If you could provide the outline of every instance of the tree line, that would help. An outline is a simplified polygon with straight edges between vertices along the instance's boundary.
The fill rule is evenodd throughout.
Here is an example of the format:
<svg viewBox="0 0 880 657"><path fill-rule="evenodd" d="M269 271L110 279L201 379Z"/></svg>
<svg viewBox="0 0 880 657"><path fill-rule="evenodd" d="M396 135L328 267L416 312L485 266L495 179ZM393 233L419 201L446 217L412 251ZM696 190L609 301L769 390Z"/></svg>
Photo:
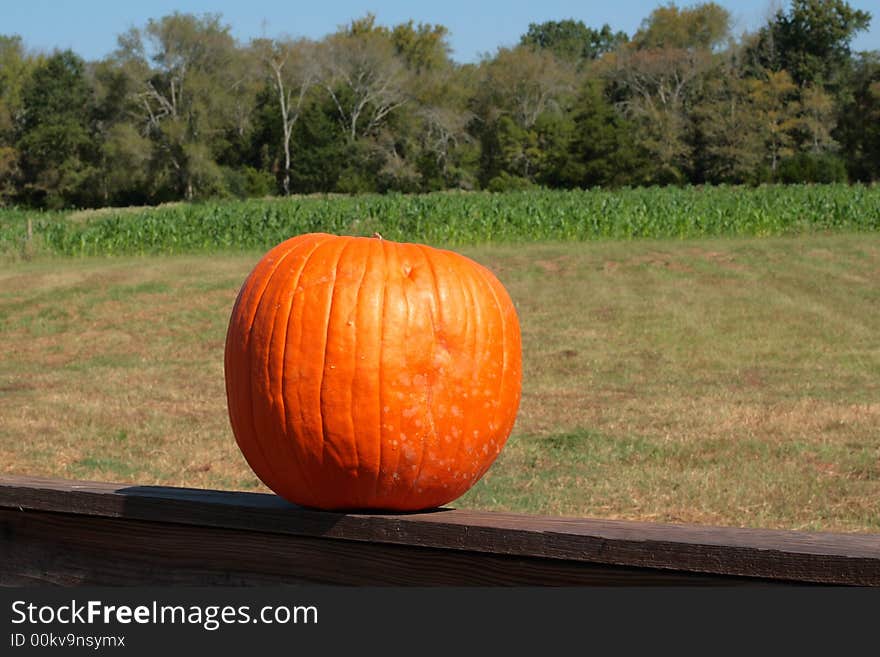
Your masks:
<svg viewBox="0 0 880 657"><path fill-rule="evenodd" d="M117 49L102 61L86 61L70 50L34 55L17 35L0 36L0 204L49 208L152 204L180 199L324 192L420 192L449 189L568 188L717 183L874 181L880 178L880 51L852 53L853 36L869 27L871 16L839 0L794 0L755 31L734 36L729 11L712 2L680 8L673 3L655 8L633 35L568 19L529 25L516 46L502 48L470 65L451 59L447 28L434 24L379 25L372 14L357 19L319 40L282 36L238 43L219 15L170 14L119 35Z"/></svg>

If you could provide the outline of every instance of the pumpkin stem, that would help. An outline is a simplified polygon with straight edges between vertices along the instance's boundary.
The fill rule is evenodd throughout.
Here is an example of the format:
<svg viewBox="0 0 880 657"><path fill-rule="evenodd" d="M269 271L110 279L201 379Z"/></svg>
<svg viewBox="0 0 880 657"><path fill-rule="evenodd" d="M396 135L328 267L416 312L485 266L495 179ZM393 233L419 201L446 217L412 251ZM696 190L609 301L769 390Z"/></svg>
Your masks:
<svg viewBox="0 0 880 657"><path fill-rule="evenodd" d="M373 232L372 237L381 240L383 239L382 235L378 232Z"/></svg>

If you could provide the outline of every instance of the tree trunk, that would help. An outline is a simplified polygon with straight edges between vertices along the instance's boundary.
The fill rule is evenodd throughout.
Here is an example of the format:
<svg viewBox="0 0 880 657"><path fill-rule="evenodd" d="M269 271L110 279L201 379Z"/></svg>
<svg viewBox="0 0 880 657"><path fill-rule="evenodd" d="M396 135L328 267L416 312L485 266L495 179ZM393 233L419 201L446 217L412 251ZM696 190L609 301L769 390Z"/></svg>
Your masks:
<svg viewBox="0 0 880 657"><path fill-rule="evenodd" d="M284 154L285 158L284 167L284 174L282 183L284 196L289 196L290 192L290 168L291 164L290 145L290 129L285 129L284 148Z"/></svg>

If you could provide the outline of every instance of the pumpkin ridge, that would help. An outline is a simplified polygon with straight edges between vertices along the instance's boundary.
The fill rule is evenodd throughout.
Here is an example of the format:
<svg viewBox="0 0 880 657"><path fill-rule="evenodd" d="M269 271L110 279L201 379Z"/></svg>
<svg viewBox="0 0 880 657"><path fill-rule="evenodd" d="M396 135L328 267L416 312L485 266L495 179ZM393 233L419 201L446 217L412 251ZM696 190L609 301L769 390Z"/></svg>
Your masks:
<svg viewBox="0 0 880 657"><path fill-rule="evenodd" d="M358 385L361 381L361 374L359 370L360 357L366 357L359 353L362 348L358 340L361 333L360 315L364 286L370 266L371 244L361 239L353 238L354 245L358 247L357 254L358 261L363 263L360 277L355 290L353 304L349 311L349 321L354 321L355 326L351 348L352 360L351 372L348 395L348 416L351 436L356 465L355 470L357 477L353 484L354 490L353 495L357 501L357 506L362 507L368 506L370 500L362 480L364 472L361 465L360 445L362 434L356 415L356 410L359 406L356 402Z"/></svg>
<svg viewBox="0 0 880 657"><path fill-rule="evenodd" d="M400 283L403 300L406 306L405 319L404 345L409 345L411 340L413 306L410 302L409 287L409 277L412 271L412 267L408 255L409 249L407 244L394 243L398 263L402 266L391 269L395 275L400 277ZM418 471L424 458L425 446L425 438L421 435L419 450L419 463L416 467L416 471ZM410 372L409 350L407 346L403 348L404 371ZM406 477L419 492L416 482L417 477L408 472ZM400 468L400 455L405 453L402 445L398 453L398 471ZM406 467L409 472L409 458L406 457ZM412 440L412 436L407 435L407 444ZM403 421L398 428L402 429Z"/></svg>
<svg viewBox="0 0 880 657"><path fill-rule="evenodd" d="M281 387L281 402L280 406L283 432L285 439L284 443L288 445L292 458L300 474L300 478L304 485L311 489L312 485L308 475L309 469L303 461L301 455L295 445L290 432L290 426L295 423L288 423L288 410L285 406L287 379L286 372L286 355L295 298L295 292L304 272L308 266L310 259L318 249L321 242L312 245L311 250L303 257L303 261L295 278L291 282L290 287L291 291L289 304L287 310L287 318L284 336L282 342L282 351L281 360L282 364ZM300 421L302 417L300 413Z"/></svg>
<svg viewBox="0 0 880 657"><path fill-rule="evenodd" d="M325 464L328 448L328 433L325 409L325 373L328 366L327 360L329 340L331 328L331 321L335 300L335 286L339 272L339 265L344 253L353 244L353 238L347 238L336 256L336 261L332 267L333 276L328 287L329 301L324 319L325 331L323 346L321 374L318 387L319 392L318 409L320 419L321 435L321 462Z"/></svg>
<svg viewBox="0 0 880 657"><path fill-rule="evenodd" d="M481 363L487 360L486 355L490 353L494 354L494 342L493 337L489 332L486 317L488 310L485 304L476 301L485 296L480 288L480 281L474 272L474 268L470 267L466 271L468 282L468 288L472 297L475 314L475 323L477 335L476 351ZM471 409L463 411L469 421L465 433L467 440L473 442L473 428L475 412ZM476 402L475 398L481 391L474 391L469 399L470 405ZM480 469L471 473L472 483L478 480ZM479 378L481 386L485 384L484 377ZM481 408L477 413L482 412ZM491 356L488 360L492 360Z"/></svg>
<svg viewBox="0 0 880 657"><path fill-rule="evenodd" d="M465 281L465 277L459 270L457 259L462 257L451 253L444 253L445 257L453 263L449 270L455 272L462 293L465 319L466 354L471 360L475 359L477 348L477 326L473 318L475 306L472 289ZM454 452L454 467L459 468L461 462L460 457L463 446L467 438L466 431L461 427ZM462 410L462 418L466 411ZM462 477L466 474L461 471Z"/></svg>
<svg viewBox="0 0 880 657"><path fill-rule="evenodd" d="M445 328L442 321L442 310L440 306L441 294L439 280L431 250L425 245L418 245L425 258L429 270L431 274L431 324L433 336L432 344L431 365L435 367L438 346L449 352L449 345L443 332ZM428 404L428 417L437 446L441 451L444 438L436 427L436 420L434 414L434 388L432 383ZM438 374L443 373L448 377L448 373L437 371ZM444 256L448 257L445 251Z"/></svg>
<svg viewBox="0 0 880 657"><path fill-rule="evenodd" d="M300 316L297 328L298 341L297 346L300 362L295 395L299 418L300 443L302 447L303 465L306 471L313 472L316 465L320 468L323 464L323 426L320 416L320 387L309 386L311 371L303 378L303 367L308 367L316 351L313 346L312 319L309 310L310 304L316 301L308 297L318 283L314 281L316 267L322 266L314 261L326 246L327 250L338 247L337 237L333 238L320 243L310 257L309 266L304 268L298 287L299 295L299 306ZM313 499L322 497L323 489L319 481L310 480L303 482L304 491L300 502L309 505ZM315 437L317 430L321 432L321 449L319 450ZM321 352L321 376L323 376L323 346ZM318 409L318 420L314 416L314 408Z"/></svg>
<svg viewBox="0 0 880 657"><path fill-rule="evenodd" d="M254 296L253 291L249 289L249 285L255 278L256 269L245 281L240 289L235 302L227 331L226 344L224 359L224 367L226 374L226 391L228 400L233 400L237 403L229 403L228 408L230 420L237 442L238 438L235 427L245 423L250 428L251 433L255 433L253 413L250 409L246 413L242 408L237 390L248 390L248 398L251 399L250 388L251 369L249 359L245 357L241 359L247 368L247 386L242 385L241 379L246 377L237 376L236 357L242 351L234 346L233 339L237 335L241 337L243 345L248 346L250 329L255 317L255 312L249 316L245 315L243 319L244 310L250 301L249 297ZM257 456L265 461L264 456L254 454L250 456L242 450L242 455L252 468L256 471L251 459L256 460ZM247 327L247 330L239 330L242 325ZM259 299L253 305L257 307ZM248 407L252 406L249 400Z"/></svg>
<svg viewBox="0 0 880 657"><path fill-rule="evenodd" d="M246 341L248 352L253 354L253 332L256 321L266 297L266 293L271 284L272 279L279 269L284 260L295 250L295 245L291 245L280 257L263 281L262 289L257 296L258 300L254 306L255 310L248 327ZM278 474L273 466L272 461L267 455L262 441L256 439L256 449L266 466L269 476L274 484L267 483L273 490L284 478L278 479ZM259 397L254 390L254 369L249 367L249 379L252 426L257 434L257 411L255 407L256 401ZM268 349L266 365L262 368L268 370ZM252 362L252 358L248 358L248 363Z"/></svg>
<svg viewBox="0 0 880 657"><path fill-rule="evenodd" d="M349 402L348 406L349 422L352 429L350 433L351 434L355 458L355 470L358 474L358 480L360 477L360 457L358 445L359 443L358 434L354 414L354 389L357 382L357 371L358 339L359 331L355 329L352 347L352 351L355 363L352 369L351 380L349 386ZM353 312L356 314L360 306L363 284L366 278L367 268L369 265L368 258L364 257L364 264L354 297L354 301ZM360 247L361 245L354 240L351 241L353 245ZM355 488L360 491L359 481L355 483ZM358 255L362 254L359 248Z"/></svg>
<svg viewBox="0 0 880 657"><path fill-rule="evenodd" d="M425 393L426 391L425 417L428 423L428 432L422 435L421 444L421 451L416 473L413 479L413 483L418 487L424 464L426 452L428 448L428 441L432 436L435 441L437 439L434 419L433 414L433 384L431 377L426 375L425 378ZM434 318L433 303L430 314L431 319L432 333L432 342L430 362L433 366L434 355L436 348L436 328ZM436 281L428 258L422 249L417 245L413 245L414 248L409 249L413 253L418 253L425 261L429 269L431 269L435 287L436 289Z"/></svg>
<svg viewBox="0 0 880 657"><path fill-rule="evenodd" d="M382 355L384 340L384 319L386 310L388 269L384 240L380 239L378 243L382 257L383 279L380 287L382 295L381 309L379 313L379 338L378 361L378 381L383 381ZM379 498L382 479L383 460L382 456L384 439L382 433L382 417L384 400L383 387L380 382L378 389L378 409L377 418L378 456L374 496L375 500Z"/></svg>
<svg viewBox="0 0 880 657"><path fill-rule="evenodd" d="M501 376L499 377L498 394L499 403L503 397L505 389L505 377L509 377L508 368L509 364L508 347L509 338L508 333L507 319L505 311L506 304L502 304L490 276L494 277L494 274L477 263L477 270L489 289L495 302L501 326L502 360ZM482 477L494 461L496 457L492 457L482 468L478 477ZM500 451L503 445L499 445L497 449L496 456Z"/></svg>
<svg viewBox="0 0 880 657"><path fill-rule="evenodd" d="M392 243L387 240L382 240L386 266L385 275L385 299L389 297L389 286L394 283L394 279L400 271L399 265L400 261L396 243ZM392 476L390 491L391 496L396 499L398 493L400 478L400 463L404 445L400 444L400 449L394 450L395 460L391 468ZM385 363L386 353L385 326L393 323L386 321L387 313L389 309L388 304L383 304L383 330L382 335L380 361ZM402 419L397 402L393 401L387 405L392 411L398 411L394 417L393 425L398 432L402 424ZM385 413L385 399L381 410ZM396 343L393 347L400 347Z"/></svg>
<svg viewBox="0 0 880 657"><path fill-rule="evenodd" d="M288 257L296 251L296 247L290 249L280 258L277 266L268 278L266 287L261 298L261 305L265 299L270 306L275 305L270 311L271 315L264 323L269 329L264 368L264 374L261 378L267 384L266 397L267 404L263 411L267 415L274 415L273 407L276 403L276 396L272 388L277 374L283 375L283 353L280 361L274 355L274 346L276 338L276 327L278 316L280 312L279 294L279 285L271 279L277 276L285 279L287 275L281 274L282 264ZM278 440L259 441L261 451L267 445L271 448L268 453L264 450L263 452L269 464L285 462L279 457Z"/></svg>

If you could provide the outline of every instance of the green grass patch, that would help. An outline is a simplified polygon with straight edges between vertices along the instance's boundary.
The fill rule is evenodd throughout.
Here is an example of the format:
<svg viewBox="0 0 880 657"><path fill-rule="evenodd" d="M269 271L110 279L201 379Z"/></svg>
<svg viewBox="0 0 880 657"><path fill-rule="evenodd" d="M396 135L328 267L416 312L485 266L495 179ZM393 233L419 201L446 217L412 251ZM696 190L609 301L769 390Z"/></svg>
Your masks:
<svg viewBox="0 0 880 657"><path fill-rule="evenodd" d="M167 282L159 281L148 281L132 285L119 285L111 286L107 292L107 298L114 300L120 300L133 295L156 294L163 294L169 292L171 288Z"/></svg>

